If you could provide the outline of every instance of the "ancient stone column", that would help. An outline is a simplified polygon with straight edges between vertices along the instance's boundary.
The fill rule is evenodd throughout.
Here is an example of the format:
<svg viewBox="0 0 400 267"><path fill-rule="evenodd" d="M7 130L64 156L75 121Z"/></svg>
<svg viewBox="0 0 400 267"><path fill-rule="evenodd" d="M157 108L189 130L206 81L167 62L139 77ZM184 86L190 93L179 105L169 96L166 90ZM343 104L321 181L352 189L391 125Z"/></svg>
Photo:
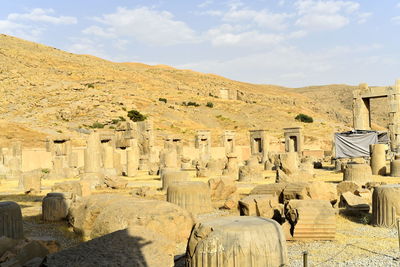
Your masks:
<svg viewBox="0 0 400 267"><path fill-rule="evenodd" d="M44 221L59 221L65 219L66 219L71 202L70 196L68 196L68 193L48 193L42 202L42 216Z"/></svg>
<svg viewBox="0 0 400 267"><path fill-rule="evenodd" d="M400 185L397 184L393 185L385 185L377 187L374 190L372 198L372 224L377 226L390 228L396 226L396 220L400 215Z"/></svg>
<svg viewBox="0 0 400 267"><path fill-rule="evenodd" d="M364 100L361 96L361 92L368 90L368 85L365 83L361 83L358 90L354 90L353 93L353 128L357 130L370 130L370 102L368 98Z"/></svg>
<svg viewBox="0 0 400 267"><path fill-rule="evenodd" d="M400 156L396 154L395 159L392 160L390 166L390 176L395 177L400 177Z"/></svg>
<svg viewBox="0 0 400 267"><path fill-rule="evenodd" d="M103 146L103 167L106 169L113 169L114 167L114 149L110 144L109 146L108 144Z"/></svg>
<svg viewBox="0 0 400 267"><path fill-rule="evenodd" d="M187 253L187 262L186 266L193 267L202 267L206 266L210 267L229 266L285 266L288 264L286 242L280 225L273 220L259 217L247 216L235 217L225 217L198 223L194 228L189 239Z"/></svg>
<svg viewBox="0 0 400 267"><path fill-rule="evenodd" d="M348 163L345 170L344 171L343 176L343 180L346 181L351 181L364 184L368 182L372 182L373 181L371 168L370 166L366 164Z"/></svg>
<svg viewBox="0 0 400 267"><path fill-rule="evenodd" d="M386 159L385 144L371 144L370 147L371 159L370 163L373 175L382 175L382 176L386 175Z"/></svg>
<svg viewBox="0 0 400 267"><path fill-rule="evenodd" d="M87 148L85 149L84 158L84 169L85 173L96 173L100 172L101 164L100 140L99 133L95 132L94 132L89 135L89 136L87 140Z"/></svg>
<svg viewBox="0 0 400 267"><path fill-rule="evenodd" d="M118 175L122 175L122 171L121 158L121 154L119 152L115 151L114 150L114 154L113 158L114 162L113 164L116 171L117 176Z"/></svg>
<svg viewBox="0 0 400 267"><path fill-rule="evenodd" d="M41 192L41 180L43 176L43 172L39 169L35 170L33 170L22 174L22 180L20 185L18 186L24 190L24 192L28 192L37 194Z"/></svg>
<svg viewBox="0 0 400 267"><path fill-rule="evenodd" d="M127 155L127 176L128 176L132 177L137 175L139 167L139 149L137 145L137 140L133 139L130 142L130 147L126 149Z"/></svg>
<svg viewBox="0 0 400 267"><path fill-rule="evenodd" d="M5 236L14 239L23 239L23 224L22 215L20 207L17 203L8 201L6 202L0 202L0 236Z"/></svg>
<svg viewBox="0 0 400 267"><path fill-rule="evenodd" d="M207 184L202 182L188 181L184 181L180 182L176 182L169 184L167 191L167 201L175 204L185 209L194 214L206 213L212 210L211 198L211 194L210 189Z"/></svg>
<svg viewBox="0 0 400 267"><path fill-rule="evenodd" d="M187 172L181 171L165 171L167 172L163 172L161 176L162 184L162 190L167 190L169 185L175 182L182 181L187 181L189 180L189 176Z"/></svg>

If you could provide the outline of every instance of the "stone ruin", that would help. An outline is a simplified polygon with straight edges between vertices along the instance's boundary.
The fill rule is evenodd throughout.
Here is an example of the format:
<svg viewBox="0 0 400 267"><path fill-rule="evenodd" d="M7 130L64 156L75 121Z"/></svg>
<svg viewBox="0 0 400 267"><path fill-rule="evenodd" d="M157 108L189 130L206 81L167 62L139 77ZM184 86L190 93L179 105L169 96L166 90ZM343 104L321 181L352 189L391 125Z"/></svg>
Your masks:
<svg viewBox="0 0 400 267"><path fill-rule="evenodd" d="M189 239L187 251L187 266L255 266L285 266L287 263L287 251L284 234L276 221L259 217L224 217L196 224Z"/></svg>
<svg viewBox="0 0 400 267"><path fill-rule="evenodd" d="M288 152L295 152L300 153L298 154L302 156L304 139L302 131L302 127L293 127L289 128L284 128L285 147L285 151Z"/></svg>
<svg viewBox="0 0 400 267"><path fill-rule="evenodd" d="M250 142L251 156L256 157L258 158L259 162L263 163L267 160L268 156L269 148L269 140L265 130L250 130Z"/></svg>
<svg viewBox="0 0 400 267"><path fill-rule="evenodd" d="M197 131L195 138L195 146L199 151L199 160L203 162L207 162L210 158L211 142L211 135L210 131L206 130L200 130L202 131Z"/></svg>
<svg viewBox="0 0 400 267"><path fill-rule="evenodd" d="M21 176L22 172L22 144L19 140L14 142L12 142L8 148L0 148L0 178L3 177L8 180L19 180Z"/></svg>

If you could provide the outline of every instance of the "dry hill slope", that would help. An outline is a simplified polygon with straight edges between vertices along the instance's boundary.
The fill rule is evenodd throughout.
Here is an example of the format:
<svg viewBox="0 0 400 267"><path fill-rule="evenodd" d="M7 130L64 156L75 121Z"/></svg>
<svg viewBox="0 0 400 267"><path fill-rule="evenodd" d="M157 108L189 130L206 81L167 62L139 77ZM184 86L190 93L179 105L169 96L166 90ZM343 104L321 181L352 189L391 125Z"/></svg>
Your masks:
<svg viewBox="0 0 400 267"><path fill-rule="evenodd" d="M179 134L191 141L196 129L212 129L214 142L219 141L218 136L225 129L235 129L238 133L238 144L247 144L247 130L253 128L266 128L272 136L279 138L283 136L282 127L301 125L305 127L306 140L327 148L333 131L346 129L346 116L329 106L325 106L316 99L279 86L267 85L256 85L234 81L216 75L200 73L188 70L180 70L161 65L153 66L137 63L115 63L91 56L73 54L6 35L0 35L0 126L7 124L7 134L0 134L0 147L15 139L24 139L27 146L42 145L41 141L45 136L63 133L79 136L82 128L87 128L97 122L112 128L117 118L126 116L127 110L136 109L145 114L153 120L157 135L172 133ZM223 100L215 97L221 87L239 90L242 100ZM299 112L313 116L315 122L311 124L302 124L293 119ZM200 107L187 107L180 103L191 101L198 103ZM205 107L207 102L213 102L214 108ZM167 103L160 102L158 98L167 98Z"/></svg>

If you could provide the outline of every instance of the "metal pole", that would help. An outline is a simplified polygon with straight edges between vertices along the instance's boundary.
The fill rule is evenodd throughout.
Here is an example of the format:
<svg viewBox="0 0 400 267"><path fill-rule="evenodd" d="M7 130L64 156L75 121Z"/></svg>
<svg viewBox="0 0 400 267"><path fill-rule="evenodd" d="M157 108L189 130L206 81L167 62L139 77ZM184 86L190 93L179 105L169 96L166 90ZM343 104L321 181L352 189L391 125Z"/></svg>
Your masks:
<svg viewBox="0 0 400 267"><path fill-rule="evenodd" d="M308 253L309 252L305 251L303 253L303 267L308 267Z"/></svg>

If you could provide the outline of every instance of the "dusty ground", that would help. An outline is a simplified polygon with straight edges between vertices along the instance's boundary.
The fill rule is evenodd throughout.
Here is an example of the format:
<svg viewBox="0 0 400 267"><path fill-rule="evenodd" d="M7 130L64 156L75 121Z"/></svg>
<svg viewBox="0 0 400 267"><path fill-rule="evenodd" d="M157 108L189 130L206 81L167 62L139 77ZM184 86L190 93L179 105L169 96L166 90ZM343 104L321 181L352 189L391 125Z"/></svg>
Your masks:
<svg viewBox="0 0 400 267"><path fill-rule="evenodd" d="M336 225L337 229L335 241L311 242L305 242L293 241L287 242L290 266L302 266L302 255L304 250L308 252L310 266L399 266L400 262L393 260L400 256L398 238L396 229L390 229L374 227L367 224L370 220L371 214L356 217L341 213L337 217ZM35 238L42 237L53 237L60 243L61 248L67 248L75 245L82 241L65 222L55 223L45 223L40 219L41 209L41 199L50 189L52 184L61 181L44 181L42 185L44 189L40 195L34 196L23 195L16 189L17 181L2 181L0 189L0 201L10 200L15 201L21 205L24 219L24 228L26 236ZM143 173L137 177L129 178L128 188L123 190L114 190L106 189L97 191L94 193L111 193L127 195L135 188L142 186L149 186L153 188L161 188L161 182L157 176L148 176ZM316 180L338 183L342 180L342 174L324 169L316 171ZM240 194L245 195L257 184L246 184L239 182L238 186ZM388 183L400 183L400 178L374 176L376 181L384 181ZM274 183L274 171L265 171L266 180L261 183ZM205 217L222 216L227 216L230 212L217 210ZM161 200L165 199L165 195L159 192L152 198ZM194 171L192 180L207 181L203 178L194 178Z"/></svg>

